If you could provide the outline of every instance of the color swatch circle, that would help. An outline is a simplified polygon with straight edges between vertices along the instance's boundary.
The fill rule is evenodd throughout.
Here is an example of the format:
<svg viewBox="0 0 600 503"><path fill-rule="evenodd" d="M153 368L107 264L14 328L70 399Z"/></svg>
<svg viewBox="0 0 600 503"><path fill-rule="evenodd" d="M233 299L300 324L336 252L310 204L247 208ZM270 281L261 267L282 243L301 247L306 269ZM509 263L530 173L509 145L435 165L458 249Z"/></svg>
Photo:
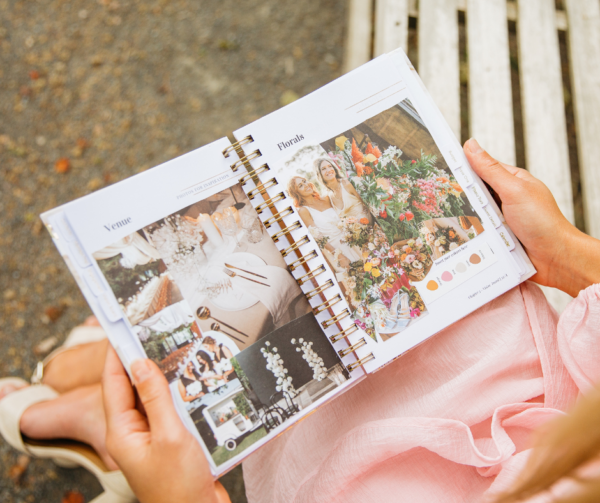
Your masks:
<svg viewBox="0 0 600 503"><path fill-rule="evenodd" d="M439 287L438 283L436 281L432 280L430 280L427 284L427 289L431 291L434 291L438 289Z"/></svg>
<svg viewBox="0 0 600 503"><path fill-rule="evenodd" d="M467 267L465 263L461 262L455 266L455 271L458 273L463 273L467 271Z"/></svg>
<svg viewBox="0 0 600 503"><path fill-rule="evenodd" d="M453 279L453 275L448 271L444 271L441 276L441 279L446 282L448 282L452 280Z"/></svg>
<svg viewBox="0 0 600 503"><path fill-rule="evenodd" d="M476 253L475 253L471 255L469 259L470 262L475 265L481 263L481 257Z"/></svg>

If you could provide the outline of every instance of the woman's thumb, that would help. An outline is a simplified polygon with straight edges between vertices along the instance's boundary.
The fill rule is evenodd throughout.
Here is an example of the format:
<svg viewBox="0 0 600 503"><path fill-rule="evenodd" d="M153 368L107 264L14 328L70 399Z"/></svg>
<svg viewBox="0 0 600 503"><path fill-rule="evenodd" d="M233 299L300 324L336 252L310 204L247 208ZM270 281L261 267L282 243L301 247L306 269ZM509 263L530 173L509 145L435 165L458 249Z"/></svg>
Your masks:
<svg viewBox="0 0 600 503"><path fill-rule="evenodd" d="M137 392L146 412L152 433L155 434L173 429L174 425L180 423L172 398L167 381L162 373L155 363L148 359L139 359L133 361L131 365L131 370Z"/></svg>
<svg viewBox="0 0 600 503"><path fill-rule="evenodd" d="M476 173L497 192L501 199L504 193L512 189L516 189L520 181L515 175L520 169L511 167L515 172L512 172L483 149L475 139L472 138L465 143L464 151L471 166Z"/></svg>

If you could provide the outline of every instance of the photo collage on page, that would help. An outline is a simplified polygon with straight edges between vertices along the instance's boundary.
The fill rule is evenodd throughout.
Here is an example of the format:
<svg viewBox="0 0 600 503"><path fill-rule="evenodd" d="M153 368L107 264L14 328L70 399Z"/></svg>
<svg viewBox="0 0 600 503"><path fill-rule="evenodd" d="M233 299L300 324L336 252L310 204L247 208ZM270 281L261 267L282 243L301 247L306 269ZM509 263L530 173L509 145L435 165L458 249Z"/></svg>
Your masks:
<svg viewBox="0 0 600 503"><path fill-rule="evenodd" d="M397 105L319 144L304 146L277 169L277 179L283 182L300 216L315 239L332 270L352 310L355 323L375 340L389 340L428 315L428 309L419 291L435 288L436 282L425 281L435 261L481 234L484 230L480 220L449 168L430 133L409 100L404 100Z"/></svg>
<svg viewBox="0 0 600 503"><path fill-rule="evenodd" d="M187 410L217 466L243 451L347 380L348 373L322 331L305 297L241 187L235 185L165 217L98 251L93 255L147 355L156 362L167 378L181 407Z"/></svg>

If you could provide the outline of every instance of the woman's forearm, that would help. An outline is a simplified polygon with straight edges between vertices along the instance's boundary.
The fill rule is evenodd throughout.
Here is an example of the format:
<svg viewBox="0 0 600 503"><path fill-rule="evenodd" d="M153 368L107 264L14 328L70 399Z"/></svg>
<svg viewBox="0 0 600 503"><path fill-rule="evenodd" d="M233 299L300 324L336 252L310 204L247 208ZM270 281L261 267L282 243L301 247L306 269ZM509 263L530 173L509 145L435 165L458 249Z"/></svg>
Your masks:
<svg viewBox="0 0 600 503"><path fill-rule="evenodd" d="M563 244L564 255L563 260L558 260L553 265L555 278L553 282L553 286L575 297L583 290L591 285L600 283L600 240L591 237L576 229L574 229L570 234Z"/></svg>

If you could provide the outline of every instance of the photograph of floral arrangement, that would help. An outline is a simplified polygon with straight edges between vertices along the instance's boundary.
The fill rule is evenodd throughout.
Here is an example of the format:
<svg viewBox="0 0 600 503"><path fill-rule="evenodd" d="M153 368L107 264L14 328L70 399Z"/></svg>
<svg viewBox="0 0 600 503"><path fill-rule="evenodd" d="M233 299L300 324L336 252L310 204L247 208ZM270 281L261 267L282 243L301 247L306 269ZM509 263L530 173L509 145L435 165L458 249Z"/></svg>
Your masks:
<svg viewBox="0 0 600 503"><path fill-rule="evenodd" d="M385 234L389 244L420 236L422 222L437 218L477 216L460 186L447 166L428 131L406 101L357 126L321 144L327 153L344 173ZM429 149L420 148L418 152L413 146L410 153L398 146L403 140L399 137L396 144L389 143L398 131L377 131L376 126L381 124L390 129L388 121L381 121L383 115L393 120L400 115L409 116L413 123L420 129L419 134L430 137ZM416 133L401 135L415 137ZM413 112L410 116L407 109Z"/></svg>
<svg viewBox="0 0 600 503"><path fill-rule="evenodd" d="M427 314L427 309L418 292L418 284L425 279L435 260L483 232L483 228L463 189L453 176L430 133L409 101L405 101L334 137L315 145L304 146L283 163L277 174L286 183L289 196L333 271L348 302L352 308L355 322L375 340L386 340L401 332Z"/></svg>

